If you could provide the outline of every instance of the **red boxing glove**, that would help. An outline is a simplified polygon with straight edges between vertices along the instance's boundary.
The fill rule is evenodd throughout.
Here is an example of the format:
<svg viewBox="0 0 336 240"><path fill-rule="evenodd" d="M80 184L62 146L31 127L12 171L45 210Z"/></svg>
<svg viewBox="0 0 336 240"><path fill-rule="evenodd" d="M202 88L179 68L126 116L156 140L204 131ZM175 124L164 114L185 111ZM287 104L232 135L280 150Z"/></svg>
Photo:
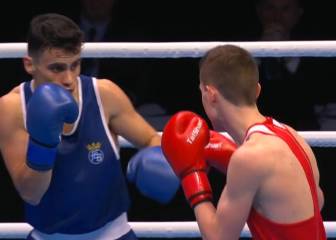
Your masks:
<svg viewBox="0 0 336 240"><path fill-rule="evenodd" d="M209 165L224 173L226 173L231 156L236 149L237 147L236 143L231 139L215 131L210 130L210 139L204 150L204 155L206 160Z"/></svg>
<svg viewBox="0 0 336 240"><path fill-rule="evenodd" d="M205 121L200 117L194 113L187 111L182 111L174 115L169 121L163 130L162 139L162 150L176 175L180 177L182 186L186 197L192 207L203 201L207 201L212 200L212 190L206 174L207 165L204 159L204 149L209 141L209 130Z"/></svg>

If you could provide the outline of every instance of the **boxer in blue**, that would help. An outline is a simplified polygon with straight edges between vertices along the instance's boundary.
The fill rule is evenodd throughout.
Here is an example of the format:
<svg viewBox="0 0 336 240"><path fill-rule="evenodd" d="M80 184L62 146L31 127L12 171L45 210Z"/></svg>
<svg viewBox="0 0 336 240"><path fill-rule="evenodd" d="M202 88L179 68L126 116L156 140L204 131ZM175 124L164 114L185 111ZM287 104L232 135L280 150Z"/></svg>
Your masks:
<svg viewBox="0 0 336 240"><path fill-rule="evenodd" d="M28 55L23 58L24 68L32 77L31 81L24 82L0 98L0 148L5 163L16 189L24 201L27 221L35 228L26 239L59 239L79 240L86 239L137 239L127 222L127 212L129 205L129 199L126 182L121 167L119 157L118 134L142 149L128 163L127 178L135 184L142 193L162 203L167 203L172 199L179 186L179 181L162 155L160 144L161 138L157 133L134 109L130 101L123 91L111 81L80 75L80 58L82 43L82 33L76 24L65 16L54 14L37 15L31 22L28 34Z"/></svg>

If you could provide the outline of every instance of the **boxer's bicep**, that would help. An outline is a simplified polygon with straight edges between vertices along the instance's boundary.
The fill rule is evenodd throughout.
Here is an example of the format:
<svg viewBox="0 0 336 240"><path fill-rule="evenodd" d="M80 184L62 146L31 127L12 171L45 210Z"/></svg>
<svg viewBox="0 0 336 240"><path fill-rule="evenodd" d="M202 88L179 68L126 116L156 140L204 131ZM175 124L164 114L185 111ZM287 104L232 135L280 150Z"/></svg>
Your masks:
<svg viewBox="0 0 336 240"><path fill-rule="evenodd" d="M130 100L124 92L116 85L111 82L106 81L102 81L99 86L102 103L105 110L108 114L108 123L109 127L113 134L119 135L123 137L129 141L133 144L138 147L144 147L156 145L160 145L160 138L153 127L148 124L142 116L138 113L136 111Z"/></svg>
<svg viewBox="0 0 336 240"><path fill-rule="evenodd" d="M26 154L27 148L28 136L25 131L18 129L14 130L16 131L12 131L12 133L6 137L6 139L1 141L1 150L4 161L7 168L15 184L18 178L21 174L23 169L24 169L26 160Z"/></svg>
<svg viewBox="0 0 336 240"><path fill-rule="evenodd" d="M19 124L17 111L15 111L17 106L13 105L13 101L11 101L8 97L4 97L0 99L0 147L2 156L5 164L15 184L20 173L20 170L25 162L26 150L27 146L28 136L27 132L23 128L23 122Z"/></svg>
<svg viewBox="0 0 336 240"><path fill-rule="evenodd" d="M227 183L219 200L217 208L217 215L220 220L223 232L222 234L228 236L232 236L232 239L238 239L243 228L246 222L253 204L254 198L262 180L262 177L258 169L258 163L251 166L251 157L241 153L233 154L228 170Z"/></svg>
<svg viewBox="0 0 336 240"><path fill-rule="evenodd" d="M8 94L1 98L0 99L0 147L2 158L15 187L22 198L24 200L32 204L37 203L40 198L49 185L51 173L50 172L42 173L37 172L29 168L26 164L26 157L28 141L29 136L26 130L25 130L21 111L20 98L14 94Z"/></svg>

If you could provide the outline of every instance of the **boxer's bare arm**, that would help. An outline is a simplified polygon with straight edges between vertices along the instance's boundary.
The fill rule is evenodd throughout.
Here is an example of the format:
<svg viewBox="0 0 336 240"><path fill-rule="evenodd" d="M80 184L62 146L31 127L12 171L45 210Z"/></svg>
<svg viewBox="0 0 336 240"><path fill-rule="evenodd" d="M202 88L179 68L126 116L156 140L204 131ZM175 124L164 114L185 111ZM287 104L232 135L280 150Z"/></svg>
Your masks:
<svg viewBox="0 0 336 240"><path fill-rule="evenodd" d="M98 83L100 93L106 116L106 119L109 119L109 126L112 132L113 133L122 136L134 144L139 147L145 147L149 146L160 145L161 139L153 127L152 127L136 112L129 99L123 91L116 85L112 82L108 80L99 80Z"/></svg>
<svg viewBox="0 0 336 240"><path fill-rule="evenodd" d="M19 89L17 88L0 98L0 149L6 166L14 184L22 199L31 204L37 204L47 189L49 185L51 177L51 171L45 172L38 172L31 169L26 165L26 155L28 139L28 135L24 128L22 114Z"/></svg>
<svg viewBox="0 0 336 240"><path fill-rule="evenodd" d="M253 151L249 149L244 149L240 148L232 155L227 175L227 183L218 202L217 211L210 202L197 205L195 209L195 214L201 230L203 237L208 240L219 239L223 240L230 239L239 239L240 234L245 224L251 209L255 195L267 172L263 163L264 158L261 153ZM251 159L253 159L253 165L252 163Z"/></svg>

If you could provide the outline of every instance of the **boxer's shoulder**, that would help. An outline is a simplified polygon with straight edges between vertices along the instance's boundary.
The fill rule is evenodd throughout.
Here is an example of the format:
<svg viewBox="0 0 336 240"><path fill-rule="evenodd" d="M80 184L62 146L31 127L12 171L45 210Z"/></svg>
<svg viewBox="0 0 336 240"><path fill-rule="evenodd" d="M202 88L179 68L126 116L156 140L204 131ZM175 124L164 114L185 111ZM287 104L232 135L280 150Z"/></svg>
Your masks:
<svg viewBox="0 0 336 240"><path fill-rule="evenodd" d="M126 97L126 95L122 89L116 84L112 81L107 79L98 79L97 84L98 90L101 97L103 101L105 100L124 101L124 100Z"/></svg>
<svg viewBox="0 0 336 240"><path fill-rule="evenodd" d="M5 102L5 104L11 104L15 102L19 102L20 101L20 97L21 91L19 86L16 86L7 93L5 95L1 96L0 100L1 102Z"/></svg>
<svg viewBox="0 0 336 240"><path fill-rule="evenodd" d="M0 111L1 125L10 125L17 124L21 123L21 125L23 124L22 107L22 102L20 94L20 91L18 87L16 87L8 93L1 97L0 98Z"/></svg>
<svg viewBox="0 0 336 240"><path fill-rule="evenodd" d="M105 111L108 116L114 116L118 115L123 112L133 112L133 107L130 100L124 91L116 84L112 81L107 79L98 79L97 81L97 85L101 100Z"/></svg>
<svg viewBox="0 0 336 240"><path fill-rule="evenodd" d="M275 155L269 147L268 149L266 144L259 141L248 141L239 147L233 153L231 157L230 162L229 168L235 168L238 172L243 173L245 172L254 175L259 175L260 177L264 176L268 174L272 164L269 157Z"/></svg>
<svg viewBox="0 0 336 240"><path fill-rule="evenodd" d="M273 154L278 153L278 151L282 151L283 147L286 147L286 143L280 138L274 134L266 134L262 132L261 133L257 132L251 134L247 141L245 141L241 148L246 149L248 153L252 152L252 153L263 156L267 156Z"/></svg>
<svg viewBox="0 0 336 240"><path fill-rule="evenodd" d="M0 98L0 139L1 143L7 142L14 137L23 136L25 132L23 111L21 105L21 99L20 95L18 91L12 91L7 94L1 97Z"/></svg>

